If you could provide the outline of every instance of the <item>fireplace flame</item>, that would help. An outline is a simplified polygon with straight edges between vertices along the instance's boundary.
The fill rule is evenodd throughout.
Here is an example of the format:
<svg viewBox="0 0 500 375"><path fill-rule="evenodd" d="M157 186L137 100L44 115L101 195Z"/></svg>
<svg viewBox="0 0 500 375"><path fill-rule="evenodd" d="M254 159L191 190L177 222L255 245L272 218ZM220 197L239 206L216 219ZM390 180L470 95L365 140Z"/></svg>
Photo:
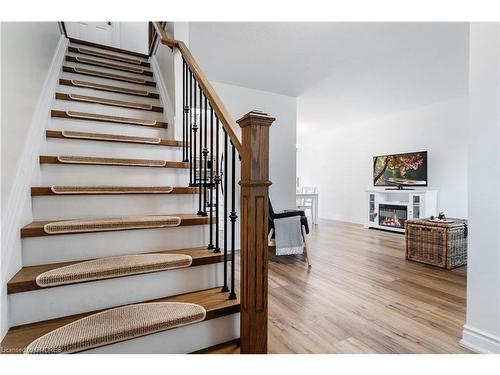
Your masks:
<svg viewBox="0 0 500 375"><path fill-rule="evenodd" d="M399 219L395 214L393 217L385 217L382 224L387 226L398 227L402 227L402 225Z"/></svg>

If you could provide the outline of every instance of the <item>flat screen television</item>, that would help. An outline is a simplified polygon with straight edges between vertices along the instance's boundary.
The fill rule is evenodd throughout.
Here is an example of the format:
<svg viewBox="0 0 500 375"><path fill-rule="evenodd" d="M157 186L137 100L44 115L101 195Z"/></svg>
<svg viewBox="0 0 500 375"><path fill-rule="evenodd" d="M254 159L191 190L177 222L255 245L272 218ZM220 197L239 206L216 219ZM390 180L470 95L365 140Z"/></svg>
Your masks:
<svg viewBox="0 0 500 375"><path fill-rule="evenodd" d="M402 189L405 187L415 187L428 186L427 167L427 151L377 156L373 157L373 176L374 186L385 187L392 187Z"/></svg>

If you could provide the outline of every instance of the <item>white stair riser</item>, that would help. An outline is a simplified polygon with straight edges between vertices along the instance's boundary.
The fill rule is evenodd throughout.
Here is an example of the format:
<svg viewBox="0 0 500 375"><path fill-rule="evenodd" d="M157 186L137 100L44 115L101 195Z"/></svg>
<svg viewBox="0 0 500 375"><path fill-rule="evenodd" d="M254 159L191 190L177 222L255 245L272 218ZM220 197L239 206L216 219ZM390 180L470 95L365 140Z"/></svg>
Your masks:
<svg viewBox="0 0 500 375"><path fill-rule="evenodd" d="M195 225L166 228L116 231L35 237L26 238L22 239L23 262L24 266L83 260L122 255L127 255L158 251L188 248L208 245L209 239L208 233L209 225Z"/></svg>
<svg viewBox="0 0 500 375"><path fill-rule="evenodd" d="M182 161L182 148L156 145L141 144L121 142L113 142L75 139L48 138L42 154L47 155L70 155L87 156L120 158L121 157L143 159L154 159L176 161Z"/></svg>
<svg viewBox="0 0 500 375"><path fill-rule="evenodd" d="M112 55L119 56L131 59L137 59L141 61L147 62L149 60L146 58L141 57L114 51L112 51L98 47L94 46L89 46L75 42L71 42L70 41L69 46L77 48L82 48L94 51L96 51Z"/></svg>
<svg viewBox="0 0 500 375"><path fill-rule="evenodd" d="M33 212L34 220L48 220L88 218L108 216L122 216L142 214L146 215L163 214L170 212L179 213L196 213L198 208L198 195L190 194L152 194L146 195L132 194L128 195L91 195L83 196L79 195L69 196L43 196L33 197Z"/></svg>
<svg viewBox="0 0 500 375"><path fill-rule="evenodd" d="M77 73L66 72L62 71L60 78L65 79L82 81L95 83L113 86L118 86L132 89L143 90L150 92L158 92L156 86L149 86L144 84L140 84L131 82L99 77L85 74ZM94 67L94 70L89 67L86 69L97 71L102 71L98 67ZM152 79L145 79L148 81L152 81ZM117 72L114 73L118 74Z"/></svg>
<svg viewBox="0 0 500 375"><path fill-rule="evenodd" d="M112 134L136 136L149 137L158 137L166 139L172 139L168 135L168 129L143 126L138 126L126 124L121 124L106 122L61 118L52 118L47 124L47 129L54 130L61 130L78 131L96 133Z"/></svg>
<svg viewBox="0 0 500 375"><path fill-rule="evenodd" d="M185 169L156 167L130 167L98 165L58 164L41 164L41 186L58 184L61 185L140 185L145 186L152 185L187 186L189 179L189 171Z"/></svg>
<svg viewBox="0 0 500 375"><path fill-rule="evenodd" d="M80 112L98 114L131 118L145 120L150 120L165 121L164 114L157 112L133 109L97 104L63 100L54 100L52 107L53 110Z"/></svg>
<svg viewBox="0 0 500 375"><path fill-rule="evenodd" d="M136 64L120 61L116 60L112 60L107 58L84 54L77 52L73 52L68 50L66 53L66 56L70 56L84 58L101 61L107 63L113 63L136 68L142 68L146 70L152 71L151 67L144 66Z"/></svg>
<svg viewBox="0 0 500 375"><path fill-rule="evenodd" d="M56 89L56 92L70 94L70 93L80 95L92 96L97 97L109 99L140 103L150 104L156 106L162 106L160 100L154 98L139 96L127 94L123 94L101 90L71 86L59 84ZM119 87L124 87L119 84L115 84L114 86Z"/></svg>
<svg viewBox="0 0 500 375"><path fill-rule="evenodd" d="M240 337L240 313L234 314L189 325L170 330L125 341L89 350L81 353L88 354L178 354L189 353L220 344L236 339Z"/></svg>
<svg viewBox="0 0 500 375"><path fill-rule="evenodd" d="M11 326L19 325L91 311L109 308L139 302L216 287L223 285L223 263L211 264L166 271L96 281L42 289L28 292L9 294Z"/></svg>

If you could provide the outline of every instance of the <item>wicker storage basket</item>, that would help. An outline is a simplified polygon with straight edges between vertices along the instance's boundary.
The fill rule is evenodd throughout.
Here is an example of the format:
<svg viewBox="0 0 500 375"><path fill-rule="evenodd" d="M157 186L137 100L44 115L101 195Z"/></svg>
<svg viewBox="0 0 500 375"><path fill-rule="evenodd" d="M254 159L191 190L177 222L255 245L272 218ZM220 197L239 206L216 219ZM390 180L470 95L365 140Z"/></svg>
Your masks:
<svg viewBox="0 0 500 375"><path fill-rule="evenodd" d="M406 238L406 259L449 269L461 266L467 264L467 221L460 219L451 219L453 223L442 223L434 222L424 219L417 220L409 220L405 222Z"/></svg>

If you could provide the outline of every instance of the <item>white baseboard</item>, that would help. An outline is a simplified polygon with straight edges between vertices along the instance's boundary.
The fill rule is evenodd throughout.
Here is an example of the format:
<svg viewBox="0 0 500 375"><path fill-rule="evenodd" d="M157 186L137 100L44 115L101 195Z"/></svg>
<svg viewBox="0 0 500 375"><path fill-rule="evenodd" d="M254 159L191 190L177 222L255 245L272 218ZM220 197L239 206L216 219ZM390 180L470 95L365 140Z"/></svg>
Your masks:
<svg viewBox="0 0 500 375"><path fill-rule="evenodd" d="M329 216L322 216L318 219L322 219L336 221L346 222L354 224L365 224L365 221L356 217L347 216L341 215L333 215Z"/></svg>
<svg viewBox="0 0 500 375"><path fill-rule="evenodd" d="M165 78L162 74L156 56L151 56L150 61L151 66L157 87L158 92L160 96L160 101L164 109L164 113L165 119L168 123L168 132L171 139L175 139L175 113L170 96L167 89L165 82ZM159 48L162 48L161 44ZM171 79L175 79L172 76Z"/></svg>
<svg viewBox="0 0 500 375"><path fill-rule="evenodd" d="M29 126L28 136L25 141L12 187L5 205L2 209L2 252L1 257L2 263L2 290L5 286L7 281L19 268L21 256L17 242L20 243L19 232L20 228L28 218L24 215L31 204L29 190L32 183L39 174L39 166L38 159L41 146L45 139L44 133L46 124L50 119L50 110L67 47L68 41L62 34L55 51ZM3 338L8 328L5 322L9 319L2 314L1 334ZM2 294L2 313L10 311L5 306L7 298Z"/></svg>
<svg viewBox="0 0 500 375"><path fill-rule="evenodd" d="M500 337L492 335L486 332L464 324L463 331L463 337L459 344L473 351L478 353L491 354L500 354Z"/></svg>

